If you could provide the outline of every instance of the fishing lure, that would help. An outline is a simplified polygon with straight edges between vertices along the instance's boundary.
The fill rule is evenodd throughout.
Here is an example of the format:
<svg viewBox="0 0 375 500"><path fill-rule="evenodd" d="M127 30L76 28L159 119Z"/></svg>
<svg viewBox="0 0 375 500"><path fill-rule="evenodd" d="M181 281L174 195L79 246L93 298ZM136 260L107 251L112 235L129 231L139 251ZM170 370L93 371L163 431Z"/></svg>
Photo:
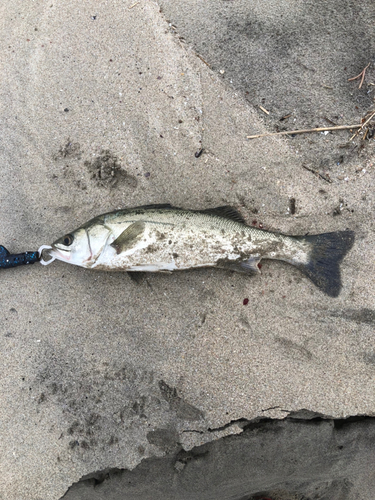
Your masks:
<svg viewBox="0 0 375 500"><path fill-rule="evenodd" d="M0 245L0 268L10 268L19 266L24 265L33 264L40 261L41 254L39 251L31 252L26 252L18 254L11 254L4 246Z"/></svg>

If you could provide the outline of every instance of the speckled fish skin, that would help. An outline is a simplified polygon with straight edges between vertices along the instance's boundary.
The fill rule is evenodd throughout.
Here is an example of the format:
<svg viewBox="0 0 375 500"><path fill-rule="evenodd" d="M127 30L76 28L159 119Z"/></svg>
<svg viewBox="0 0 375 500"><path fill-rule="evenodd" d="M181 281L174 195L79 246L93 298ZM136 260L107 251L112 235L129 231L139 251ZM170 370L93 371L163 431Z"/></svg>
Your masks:
<svg viewBox="0 0 375 500"><path fill-rule="evenodd" d="M76 230L53 243L50 255L60 260L91 269L112 271L114 270L164 272L202 267L217 267L230 269L241 272L259 272L257 265L261 259L276 259L288 262L298 267L329 295L337 296L341 287L340 277L334 276L334 283L329 285L320 277L320 283L312 270L309 275L308 268L314 258L317 239L320 238L320 247L324 243L324 252L329 254L330 265L333 261L339 274L338 264L354 242L354 233L346 231L306 237L292 236L269 232L246 225L238 212L230 207L220 207L216 209L199 211L186 210L165 206L147 206L108 213L94 218ZM332 240L334 244L331 250L326 242ZM332 277L326 276L324 280L332 281Z"/></svg>

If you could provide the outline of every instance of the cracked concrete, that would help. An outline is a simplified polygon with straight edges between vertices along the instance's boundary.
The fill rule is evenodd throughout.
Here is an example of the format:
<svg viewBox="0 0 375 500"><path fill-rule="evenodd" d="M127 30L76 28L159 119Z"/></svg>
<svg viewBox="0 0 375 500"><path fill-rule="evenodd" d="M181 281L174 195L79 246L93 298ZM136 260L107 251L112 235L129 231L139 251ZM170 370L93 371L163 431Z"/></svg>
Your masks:
<svg viewBox="0 0 375 500"><path fill-rule="evenodd" d="M336 418L374 414L374 258L374 139L349 143L350 132L248 141L245 137L252 132L322 124L323 116L340 123L359 119L373 102L373 37L367 34L375 12L370 1L336 10L336 0L327 1L325 13L310 2L265 3L250 5L243 1L128 2L124 0L108 3L68 1L27 5L19 0L1 4L1 138L0 243L18 253L50 242L94 216L113 209L162 202L193 209L234 204L250 224L290 234L315 233L349 228L356 232L356 243L342 265L343 291L337 299L327 298L296 269L280 262L265 262L260 275L252 278L222 270L201 270L174 274L131 276L119 273L92 272L56 262L49 267L19 268L1 272L0 331L2 370L0 377L0 497L9 500L53 500L61 498L72 484L95 471L121 469L123 478L162 464L160 470L180 452L182 473L190 470L189 453L202 446L220 450L228 443L239 443L233 457L246 441L248 422L258 418L281 419L302 409ZM252 495L284 483L281 458L272 447L266 452L280 460L280 473L273 483L246 490L232 477L232 494ZM342 488L344 475L320 478L318 473L310 480L333 498L334 480ZM354 493L367 500L372 476L368 475L361 491L348 471L348 499ZM283 430L297 444L299 423L265 422ZM363 88L347 80L371 61ZM331 432L333 423L319 422L313 434L317 441ZM109 492L111 480L95 492ZM358 430L358 454L364 443ZM271 111L266 117L259 105ZM291 110L292 117L279 122Z"/></svg>

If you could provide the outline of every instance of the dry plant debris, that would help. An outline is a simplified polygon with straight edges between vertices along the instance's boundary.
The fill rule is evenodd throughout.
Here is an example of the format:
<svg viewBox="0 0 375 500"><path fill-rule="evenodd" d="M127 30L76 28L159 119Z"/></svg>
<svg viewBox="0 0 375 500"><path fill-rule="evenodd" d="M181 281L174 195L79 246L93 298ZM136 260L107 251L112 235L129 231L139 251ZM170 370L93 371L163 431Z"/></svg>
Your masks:
<svg viewBox="0 0 375 500"><path fill-rule="evenodd" d="M361 89L365 76L366 71L367 69L370 65L370 63L368 63L368 65L362 70L360 74L352 78L348 79L348 81L353 81L359 78L361 78L361 80L358 88Z"/></svg>
<svg viewBox="0 0 375 500"><path fill-rule="evenodd" d="M286 131L271 133L266 133L248 136L247 135L247 139L252 139L269 136L284 135L290 135L306 133L339 130L352 129L361 128L363 124L357 124L353 125L343 125L331 127L324 127L308 129L302 129L298 130Z"/></svg>

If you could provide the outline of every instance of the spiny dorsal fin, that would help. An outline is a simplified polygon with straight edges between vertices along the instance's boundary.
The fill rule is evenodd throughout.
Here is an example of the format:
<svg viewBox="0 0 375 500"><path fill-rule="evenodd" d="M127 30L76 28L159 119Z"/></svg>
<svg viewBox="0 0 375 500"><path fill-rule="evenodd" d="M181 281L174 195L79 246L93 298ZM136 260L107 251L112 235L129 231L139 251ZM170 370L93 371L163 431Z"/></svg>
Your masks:
<svg viewBox="0 0 375 500"><path fill-rule="evenodd" d="M222 206L220 207L213 208L202 210L199 211L206 214L208 214L215 215L229 219L237 222L244 223L245 223L245 221L242 215L234 208L230 206Z"/></svg>
<svg viewBox="0 0 375 500"><path fill-rule="evenodd" d="M0 245L0 257L5 257L9 255L10 255L10 253L4 246Z"/></svg>
<svg viewBox="0 0 375 500"><path fill-rule="evenodd" d="M111 245L116 250L117 254L134 246L136 242L140 239L145 229L145 223L142 221L137 221L129 226L116 238Z"/></svg>

